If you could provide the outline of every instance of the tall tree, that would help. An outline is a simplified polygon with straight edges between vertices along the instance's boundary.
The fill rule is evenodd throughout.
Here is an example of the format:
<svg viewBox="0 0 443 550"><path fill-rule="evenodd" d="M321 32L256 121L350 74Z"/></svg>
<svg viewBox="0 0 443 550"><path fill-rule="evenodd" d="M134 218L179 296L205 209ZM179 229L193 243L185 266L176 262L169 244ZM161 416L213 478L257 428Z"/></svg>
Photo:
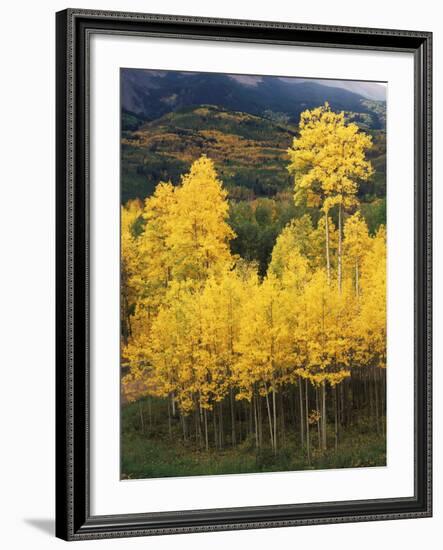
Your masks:
<svg viewBox="0 0 443 550"><path fill-rule="evenodd" d="M328 103L324 105L301 113L298 138L294 138L293 145L288 151L291 162L288 167L289 172L295 176L295 202L306 201L309 206L321 207L325 217L325 252L328 283L331 279L331 264L329 244L329 212L333 207L338 206L338 257L337 274L339 291L341 290L342 276L342 239L343 211L357 204L358 180L367 180L373 173L372 166L365 156L366 151L371 147L372 141L370 136L360 131L356 124L347 122L344 112L338 113L333 112Z"/></svg>
<svg viewBox="0 0 443 550"><path fill-rule="evenodd" d="M358 343L357 349L358 353L356 359L357 363L363 366L386 367L386 229L381 225L376 235L370 241L362 260L362 271L360 279L361 288L360 309L359 314L354 317L354 327L355 339Z"/></svg>
<svg viewBox="0 0 443 550"><path fill-rule="evenodd" d="M160 182L156 187L153 195L145 200L143 215L145 222L144 230L139 239L140 262L138 268L140 279L140 296L151 297L151 302L158 306L172 277L173 256L167 241L170 231L169 227L172 220L172 210L177 201L176 190L171 183Z"/></svg>
<svg viewBox="0 0 443 550"><path fill-rule="evenodd" d="M140 200L130 201L121 208L121 283L120 287L121 297L121 333L123 344L126 344L131 334L131 323L130 319L133 307L137 299L139 289L136 281L138 274L138 264L140 256L137 239L140 229L140 222L142 218L142 210Z"/></svg>
<svg viewBox="0 0 443 550"><path fill-rule="evenodd" d="M355 290L356 296L359 297L361 283L360 278L362 263L365 255L370 245L370 241L369 237L367 223L358 211L346 220L344 228L344 250L347 261L348 268L354 280Z"/></svg>
<svg viewBox="0 0 443 550"><path fill-rule="evenodd" d="M180 280L191 279L202 281L212 274L219 274L232 265L232 259L228 242L236 236L227 222L229 207L227 200L227 192L223 188L222 183L218 178L212 161L207 156L203 156L192 164L189 173L182 177L182 182L175 192L176 200L172 206L167 226L168 234L166 241L173 259L172 272L173 277Z"/></svg>
<svg viewBox="0 0 443 550"><path fill-rule="evenodd" d="M243 310L243 324L239 339L238 347L240 355L235 367L235 374L239 390L239 396L246 396L249 400L255 392L255 398L264 397L268 418L271 447L276 451L278 447L277 420L277 394L285 381L285 377L290 366L292 357L291 342L288 336L287 311L290 306L276 277L271 274L263 282L248 290L249 298L245 303Z"/></svg>

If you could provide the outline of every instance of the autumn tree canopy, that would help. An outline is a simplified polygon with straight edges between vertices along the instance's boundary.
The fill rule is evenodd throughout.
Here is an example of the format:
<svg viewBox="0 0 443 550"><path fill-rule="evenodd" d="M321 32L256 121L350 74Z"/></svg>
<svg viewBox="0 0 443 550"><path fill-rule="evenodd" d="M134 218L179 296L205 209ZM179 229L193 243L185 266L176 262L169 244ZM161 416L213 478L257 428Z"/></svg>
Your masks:
<svg viewBox="0 0 443 550"><path fill-rule="evenodd" d="M357 193L359 181L367 180L373 170L364 153L371 147L371 138L326 105L301 114L299 135L289 150L289 170L294 178L294 202L304 201L322 213L317 224L308 214L291 220L280 233L274 245L266 274L260 274L257 265L230 252L235 233L228 224L229 207L228 196L210 158L203 156L194 162L177 187L162 181L145 203L130 202L122 208L122 361L126 371L122 388L129 400L145 394L166 398L172 414L179 415L185 440L192 429L197 443L209 447L209 423L213 424L214 445L222 446L225 415L231 418L231 443L239 438L235 425L245 406L258 448L268 441L275 452L285 434L284 401L300 403L294 416L302 445L310 445L310 433L317 424L321 449L327 446L328 399L334 399L336 442L339 422L346 410L337 390L356 370L386 367L386 235L383 226L372 236L358 208Z"/></svg>

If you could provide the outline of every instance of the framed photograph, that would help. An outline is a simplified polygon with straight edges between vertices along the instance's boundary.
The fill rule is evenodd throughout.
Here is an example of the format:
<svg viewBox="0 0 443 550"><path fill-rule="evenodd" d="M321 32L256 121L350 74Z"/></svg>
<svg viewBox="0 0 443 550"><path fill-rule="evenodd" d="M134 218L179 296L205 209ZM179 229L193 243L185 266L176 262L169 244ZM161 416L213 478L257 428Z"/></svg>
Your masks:
<svg viewBox="0 0 443 550"><path fill-rule="evenodd" d="M431 444L431 33L69 9L57 14L57 324L56 534L67 540L429 517L432 509Z"/></svg>

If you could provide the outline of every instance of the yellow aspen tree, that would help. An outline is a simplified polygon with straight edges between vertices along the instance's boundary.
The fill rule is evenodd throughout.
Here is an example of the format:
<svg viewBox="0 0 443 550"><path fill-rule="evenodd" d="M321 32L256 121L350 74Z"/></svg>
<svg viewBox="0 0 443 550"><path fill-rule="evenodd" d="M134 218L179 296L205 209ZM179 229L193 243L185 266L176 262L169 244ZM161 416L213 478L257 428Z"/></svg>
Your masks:
<svg viewBox="0 0 443 550"><path fill-rule="evenodd" d="M242 312L246 286L239 271L235 269L225 271L221 276L217 277L212 276L206 281L201 300L202 306L202 321L201 344L207 355L209 363L208 376L213 384L212 403L214 409L218 403L220 405L224 398L229 395L229 403L231 427L231 442L234 446L236 442L235 396L233 376L234 365L238 356L238 340L243 321ZM220 423L219 430L223 430L223 422Z"/></svg>
<svg viewBox="0 0 443 550"><path fill-rule="evenodd" d="M309 271L309 265L308 260L301 252L301 248L299 228L300 228L299 220L294 220L287 225L282 231L277 239L272 252L271 259L268 269L268 274L273 275L286 286L294 286L298 287L305 282Z"/></svg>
<svg viewBox="0 0 443 550"><path fill-rule="evenodd" d="M159 183L152 197L147 198L143 207L138 203L137 216L134 223L139 223L140 229L137 238L130 239L126 227L131 215L134 220L134 204L130 203L130 208L123 209L121 225L122 269L122 281L125 277L125 265L131 265L131 282L132 294L127 294L132 298L132 302L129 319L130 327L130 337L123 342L122 351L122 358L125 365L129 366L130 371L124 378L123 387L140 388L140 395L144 395L152 385L149 367L150 358L149 354L150 332L152 323L165 292L168 279L168 270L170 261L165 243L165 224L169 214L170 206L174 199L174 187L168 183Z"/></svg>
<svg viewBox="0 0 443 550"><path fill-rule="evenodd" d="M154 309L158 307L172 277L173 256L170 248L167 243L170 229L172 210L176 202L176 190L171 183L160 182L156 187L153 195L145 200L143 215L145 222L144 230L138 242L139 256L139 263L138 267L140 288L139 297L148 300L150 306Z"/></svg>
<svg viewBox="0 0 443 550"><path fill-rule="evenodd" d="M298 385L300 440L302 449L305 443L305 423L309 416L303 405L303 385L307 356L306 336L305 332L303 291L312 274L310 263L308 259L301 251L308 253L312 252L312 223L307 215L301 219L291 221L283 230L277 239L272 255L268 273L276 277L281 286L282 302L286 304L284 324L286 330L282 333L287 337L288 355L288 360L281 380L286 384ZM308 462L310 459L309 426L306 426L306 437L308 456ZM308 403L307 392L305 392L306 403Z"/></svg>
<svg viewBox="0 0 443 550"><path fill-rule="evenodd" d="M170 285L175 281L195 281L200 287L211 274L220 274L233 264L228 241L235 236L226 222L228 214L227 194L217 177L212 161L203 156L192 165L190 172L182 178L182 183L177 189L170 183L159 182L153 195L146 200L143 211L144 228L136 243L137 256L132 279L136 297L130 324L134 327L132 336L123 351L124 358L134 370L134 377L140 377L139 365L149 362L149 346L152 323L156 320L157 314L168 294ZM124 243L128 240L124 234Z"/></svg>
<svg viewBox="0 0 443 550"><path fill-rule="evenodd" d="M327 102L325 105L303 112L300 117L299 136L294 139L292 147L287 150L291 161L288 167L289 172L295 176L295 202L307 201L308 206L321 207L325 217L326 265L328 281L330 282L330 263L328 215L332 207L338 206L338 230L339 234L338 251L338 284L341 291L342 273L342 236L343 210L355 205L357 201L358 180L367 180L373 172L371 163L366 160L365 153L372 145L371 137L361 131L355 123L346 122L344 112L334 113Z"/></svg>
<svg viewBox="0 0 443 550"><path fill-rule="evenodd" d="M276 395L284 381L283 377L290 360L289 356L291 352L287 335L286 310L291 305L284 301L284 297L277 279L271 275L249 292L249 297L243 310L243 325L239 340L239 349L240 355L235 368L235 373L241 396L246 395L250 399L255 390L258 395L265 398L268 417L271 448L277 451L277 414Z"/></svg>
<svg viewBox="0 0 443 550"><path fill-rule="evenodd" d="M120 287L121 295L121 332L123 343L126 344L131 333L130 317L132 308L137 299L137 269L139 257L138 250L138 235L137 226L141 220L142 214L141 204L139 200L134 200L121 207L121 283Z"/></svg>
<svg viewBox="0 0 443 550"><path fill-rule="evenodd" d="M182 177L181 185L176 189L176 200L172 207L167 228L168 234L166 241L173 259L172 275L175 279L182 280L190 278L201 281L206 279L212 273L218 274L233 264L228 242L236 236L227 222L229 211L227 199L227 191L223 189L222 183L218 178L212 161L207 156L203 156L192 164L190 171Z"/></svg>
<svg viewBox="0 0 443 550"><path fill-rule="evenodd" d="M367 224L359 211L358 211L347 219L344 226L344 249L346 262L350 273L354 280L355 290L357 298L360 293L360 281L359 281L362 263L364 257L370 245L370 241Z"/></svg>
<svg viewBox="0 0 443 550"><path fill-rule="evenodd" d="M328 218L322 216L318 221L317 227L313 229L309 236L310 250L308 257L309 257L311 266L314 269L325 269L325 258L326 240L328 240L328 247L330 258L329 263L330 269L330 273L336 273L337 267L338 232L332 219L329 215ZM325 229L326 223L328 228L327 235ZM330 282L330 274L328 279Z"/></svg>
<svg viewBox="0 0 443 550"><path fill-rule="evenodd" d="M321 417L322 447L325 451L327 442L326 429L326 382L333 386L340 383L350 375L350 368L349 340L351 335L348 326L352 316L349 310L352 297L349 284L340 292L337 285L328 282L327 275L323 270L318 270L305 287L304 300L306 304L305 315L305 326L307 357L307 362L304 375L314 386L320 386L322 390Z"/></svg>
<svg viewBox="0 0 443 550"><path fill-rule="evenodd" d="M201 445L202 437L200 418L200 407L206 398L203 394L204 389L202 385L202 360L199 350L199 335L198 296L195 292L193 283L184 281L178 282L172 281L169 286L164 299L152 323L148 348L151 375L154 381L154 394L172 401L177 404L182 417L183 433L185 438L185 418L194 412L195 420L195 431L196 439Z"/></svg>
<svg viewBox="0 0 443 550"><path fill-rule="evenodd" d="M359 342L357 360L359 364L385 368L386 364L386 264L386 231L382 225L375 236L370 239L370 243L362 260L360 312L355 318L355 332Z"/></svg>
<svg viewBox="0 0 443 550"><path fill-rule="evenodd" d="M362 261L361 290L359 314L355 316L354 330L357 343L357 349L356 360L360 366L364 367L365 377L368 381L369 391L370 416L374 417L376 432L384 431L384 423L380 423L381 417L380 413L383 409L381 404L384 400L386 357L386 340L387 336L386 317L386 234L385 229L382 225L375 236L370 239L370 245Z"/></svg>

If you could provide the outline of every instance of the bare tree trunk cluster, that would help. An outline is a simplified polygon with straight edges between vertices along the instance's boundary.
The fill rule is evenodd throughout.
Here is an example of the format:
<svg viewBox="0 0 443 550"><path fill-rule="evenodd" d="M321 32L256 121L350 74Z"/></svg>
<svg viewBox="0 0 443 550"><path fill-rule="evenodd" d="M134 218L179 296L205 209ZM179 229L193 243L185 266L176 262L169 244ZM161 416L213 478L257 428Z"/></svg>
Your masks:
<svg viewBox="0 0 443 550"><path fill-rule="evenodd" d="M253 388L251 400L236 401L234 392L230 391L224 400L213 404L209 408L201 406L196 395L194 402L194 412L182 415L172 393L165 401L165 413L167 417L167 434L170 439L181 439L185 445L191 444L207 452L212 448L221 450L226 446L235 447L249 438L257 451L269 447L275 455L291 440L298 453L304 455L308 464L312 462L313 454L338 451L343 433L364 415L371 422L375 433L385 436L386 396L386 369L371 367L352 368L351 376L335 386L329 386L325 381L315 386L306 378L298 377L296 384L289 386L283 391L272 384L259 387L257 383ZM137 402L139 431L148 438L162 423L162 416L159 406L160 401L149 396Z"/></svg>

